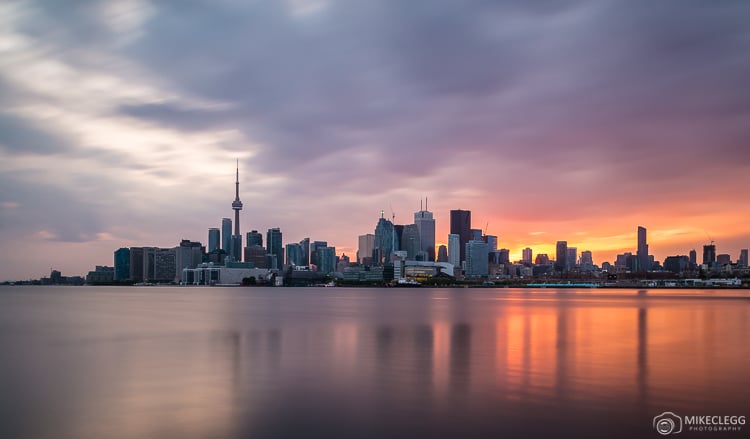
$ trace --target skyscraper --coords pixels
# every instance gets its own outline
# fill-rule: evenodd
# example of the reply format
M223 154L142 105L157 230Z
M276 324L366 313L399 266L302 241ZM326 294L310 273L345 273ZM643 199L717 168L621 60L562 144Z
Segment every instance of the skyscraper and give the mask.
M272 262L268 268L281 268L283 261L282 233L280 228L271 228L267 230L266 247L267 254L271 256L271 260Z
M114 277L114 281L120 281L128 279L130 275L130 248L120 248L114 252L114 270L115 268Z
M358 241L357 262L361 264L372 263L372 255L374 247L375 238L375 234L367 234L358 236Z
M243 205L239 197L239 180L238 161L237 159L236 178L236 195L235 199L232 203L232 208L235 212L234 219L234 233L232 237L231 251L230 253L235 261L242 261L242 239L240 231L240 225L239 214L243 207Z
M208 252L211 252L215 250L219 249L220 241L221 241L220 236L220 230L217 228L208 228Z
M533 253L532 249L527 247L522 250L522 262L525 264L531 264L532 262Z
M313 241L310 247L310 264L318 266L319 264L318 255L317 250L320 248L327 247L327 241Z
M318 271L325 274L329 274L335 271L336 265L335 251L335 247L329 247L319 247L317 250L317 255L319 263L318 267Z
M567 262L567 241L558 241L556 245L556 251L555 270L561 272L566 270L568 265Z
M419 249L427 253L427 258L430 262L435 260L435 221L433 217L433 213L427 210L425 205L424 209L420 208L420 211L414 213L414 224L417 226L419 234ZM403 243L400 248L403 249Z
M231 247L232 239L231 241L232 229L232 220L229 218L222 218L221 235L222 248L226 253L227 255L231 255Z
M740 254L739 260L738 261L738 265L742 267L748 267L748 249L741 249Z
M303 256L302 246L297 243L290 243L286 245L286 264L290 265L301 266L306 265L303 260Z
M246 233L246 244L249 248L249 246L257 245L262 247L263 245L263 239L262 234L260 234L256 229Z
M637 250L636 254L638 262L638 271L650 271L650 264L647 240L647 233L646 228L638 225L637 232Z
M454 265L455 268L461 268L461 253L460 249L461 247L460 240L460 236L457 234L448 234L448 262Z
M465 261L466 257L465 246L471 239L471 211L466 210L450 210L450 233L455 234L459 236L460 260L458 266L460 266L460 262ZM449 243L449 251L450 249L450 241Z
M716 261L716 247L713 243L709 245L703 245L703 264L708 265L709 268L713 267L713 266Z
M402 234L400 246L400 250L407 252L407 259L411 260L415 260L417 256L421 251L420 240L420 232L419 227L415 224L409 224L404 227Z
M690 268L693 269L697 266L697 253L695 249L691 249L689 253L689 258Z
M466 276L475 277L487 276L489 272L488 268L488 245L484 241L472 240L466 244L466 253L467 257L466 262Z
M487 243L489 248L489 252L492 252L497 250L498 244L498 237L495 235L484 235L483 237L482 235L482 240Z
M390 262L391 255L394 250L394 244L396 239L394 226L392 222L383 217L383 213L381 210L381 217L379 219L375 229L375 241L374 252L377 260L372 262L378 265L384 264Z
M441 245L438 247L437 258L437 262L449 262L447 248L445 245Z
M577 264L578 255L577 254L577 248L575 247L568 247L567 249L566 260L567 270L571 270L575 268Z
M302 263L301 265L305 266L309 266L310 264L310 238L308 237L303 239L298 243L301 245L303 254L302 257Z

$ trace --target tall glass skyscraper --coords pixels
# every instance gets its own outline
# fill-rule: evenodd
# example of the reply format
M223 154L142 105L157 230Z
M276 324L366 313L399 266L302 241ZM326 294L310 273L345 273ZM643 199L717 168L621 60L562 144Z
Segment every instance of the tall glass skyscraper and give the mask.
M556 251L555 270L561 272L566 271L568 266L567 262L567 258L568 254L567 251L567 241L558 241L556 245Z
M651 267L650 268L650 263L648 251L647 236L647 231L645 227L639 226L637 229L637 249L638 271L649 271Z
M232 222L231 218L222 218L221 233L221 248L225 251L228 256L232 254L231 250Z
M461 255L460 246L461 248L460 240L460 236L457 234L448 234L448 262L454 265L454 268L461 268Z
M414 213L414 224L418 227L420 243L419 241L420 250L427 253L429 261L435 261L435 221L433 217L433 213L425 209ZM401 250L404 247L402 243Z
M460 261L466 261L465 245L471 240L471 211L459 210L450 210L450 233L458 235L460 240Z
M220 230L217 228L208 228L208 247L207 251L210 252L219 249L221 239Z
M395 236L395 232L393 223L383 217L381 212L381 218L379 219L375 229L375 245L374 252L377 256L377 261L372 261L376 264L379 265L390 262L391 255L394 250Z
M270 228L267 232L266 242L267 246L266 248L267 254L272 256L272 258L275 258L275 265L268 268L280 268L283 264L283 258L282 235L280 228Z

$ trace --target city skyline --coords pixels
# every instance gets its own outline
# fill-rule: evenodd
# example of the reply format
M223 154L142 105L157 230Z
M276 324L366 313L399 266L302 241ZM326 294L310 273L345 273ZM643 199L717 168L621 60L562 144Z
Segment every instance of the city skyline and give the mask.
M659 262L669 255L685 255L715 240L717 254L729 253L734 261L750 243L746 189L750 160L746 77L750 76L746 3L709 6L688 2L641 6L626 2L601 4L579 1L553 6L464 4L444 7L383 3L353 6L343 2L258 2L252 5L226 3L180 8L143 1L63 7L47 2L22 2L0 5L0 95L5 105L0 117L0 237L6 250L0 258L0 280L39 278L52 268L78 275L111 260L113 249L140 245L173 246L184 238L208 244L206 231L228 217L236 163L243 173L243 208L240 234L280 227L286 243L322 239L354 259L359 235L372 233L382 209L399 224L410 224L419 200L428 197L435 222L436 247L447 244L451 209L471 210L473 227L485 229L518 261L524 248L553 256L557 240L593 253L594 263L613 262L617 254L637 251L636 226L648 229L648 250Z

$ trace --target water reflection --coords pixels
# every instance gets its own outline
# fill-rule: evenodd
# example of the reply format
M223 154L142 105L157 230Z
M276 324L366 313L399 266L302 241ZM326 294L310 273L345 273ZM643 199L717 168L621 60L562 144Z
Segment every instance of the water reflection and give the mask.
M746 343L750 303L746 300L661 299L644 294L592 296L588 293L509 291L422 291L340 290L313 294L308 290L269 290L163 289L158 296L135 297L128 292L102 297L85 288L74 297L76 306L52 296L49 307L30 312L23 296L2 297L0 348L13 354L0 363L2 437L287 437L291 436L434 437L518 435L532 437L567 434L598 436L604 428L613 437L649 434L651 416L663 412L749 414L744 392L749 386L750 349Z

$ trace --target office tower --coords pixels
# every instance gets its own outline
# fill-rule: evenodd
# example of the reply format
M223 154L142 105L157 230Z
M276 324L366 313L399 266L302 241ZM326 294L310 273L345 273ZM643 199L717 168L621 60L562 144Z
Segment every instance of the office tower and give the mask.
M695 268L697 265L697 253L695 249L692 249L689 253L690 268Z
M301 265L305 266L309 266L310 264L310 239L309 237L301 240L299 243L302 248L303 255L302 256L302 263Z
M246 233L246 245L249 247L254 245L263 246L263 238L261 233L259 233L256 229Z
M317 250L324 247L327 247L327 241L313 241L310 247L310 264L317 266L319 265L318 255Z
M405 227L404 225L400 225L394 224L393 226L394 232L393 247L393 251L401 250L402 248L402 240L403 232Z
M401 240L400 250L407 252L407 259L412 260L416 260L417 254L421 252L420 237L420 232L419 227L415 224L405 225L402 235Z
M567 250L566 256L567 270L571 270L575 268L577 264L577 248L575 247L568 247Z
M144 281L143 273L144 259L144 247L130 247L130 259L129 264L130 272L128 278L134 282L139 283Z
M495 263L507 265L510 264L510 253L509 249L500 249L493 253L497 254L496 255L495 259Z
M537 255L535 259L535 265L549 265L549 258L547 254L537 254Z
M651 271L650 263L648 251L647 237L647 233L646 228L638 225L637 232L637 252L636 252L638 264L638 271Z
M720 254L716 256L716 261L718 265L722 265L731 264L731 256L728 254Z
M217 228L208 228L208 246L207 250L209 253L220 248L221 239L220 234L220 230Z
M581 253L581 265L587 267L591 267L594 265L593 262L592 252L587 250Z
M244 248L244 260L246 263L250 263L252 267L257 268L268 268L266 256L267 256L266 250L262 246L256 245L252 245Z
M320 247L316 250L317 252L317 257L319 262L318 267L318 271L325 274L329 274L334 272L336 267L335 247L329 247Z
M445 245L441 245L438 247L437 258L437 262L449 262L449 260L447 248Z
M232 235L231 238L232 260L238 262L242 261L242 235Z
M713 243L709 245L703 245L703 264L708 266L709 268L713 267L713 266L716 261L716 247Z
M419 250L427 253L427 260L431 261L435 261L435 221L433 217L433 213L426 209L426 199L424 211L421 207L419 211L414 213L414 224L418 227L420 249ZM401 248L403 249L403 244Z
M302 266L306 265L303 259L304 256L301 244L296 243L291 243L286 245L286 264L291 265L298 266Z
M176 261L175 266L176 270L175 277L179 282L183 278L182 273L184 269L195 269L203 260L203 248L200 242L193 242L189 240L182 240L179 246L175 248L176 254Z
M556 253L555 270L561 272L566 270L568 265L567 262L567 241L558 241L556 245Z
M741 249L738 264L741 267L748 267L748 249Z
M450 233L458 235L460 240L459 251L460 251L459 264L455 265L460 268L461 262L465 261L466 256L465 251L466 245L471 239L471 211L459 210L450 210ZM450 249L450 241L449 243L449 251Z
M480 240L470 240L466 245L466 267L465 274L469 277L476 277L487 276L489 272L488 261L488 244Z
M374 263L377 265L381 265L390 262L391 254L395 249L394 244L396 239L394 226L392 222L383 217L383 213L381 210L381 218L379 219L375 229L375 246L374 251L375 259Z
M532 253L533 253L532 249L527 247L522 250L522 262L525 264L532 264Z
M664 270L669 271L675 273L681 273L689 269L690 263L689 256L669 256L664 260L664 264L663 266Z
M283 261L282 233L279 228L271 228L267 230L266 243L266 248L267 254L271 256L271 262L268 268L277 269L281 268Z
M374 249L375 235L373 234L367 234L358 236L358 241L357 262L364 265L369 265L372 261L372 254Z
M459 268L461 265L461 254L460 247L461 249L460 239L460 235L456 234L448 234L448 262L454 265L454 267Z
M128 279L130 275L130 248L120 248L114 252L114 281L120 281Z
M231 255L231 248L232 224L232 220L229 218L222 218L221 233L221 241L222 243L221 248L227 255Z
M159 282L174 282L176 279L177 268L176 270L176 248L153 248L153 277L148 278L152 281Z
M490 252L495 251L497 250L498 242L498 237L494 235L483 235L482 240L488 244L489 250Z
M483 241L483 234L481 229L470 229L471 240Z

